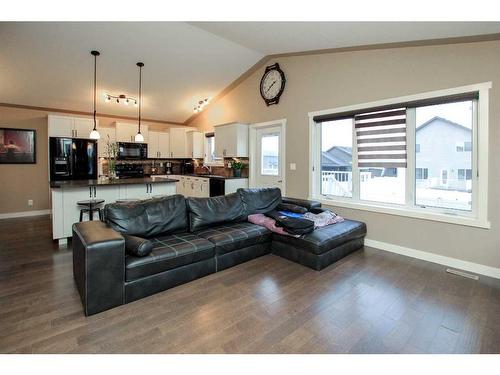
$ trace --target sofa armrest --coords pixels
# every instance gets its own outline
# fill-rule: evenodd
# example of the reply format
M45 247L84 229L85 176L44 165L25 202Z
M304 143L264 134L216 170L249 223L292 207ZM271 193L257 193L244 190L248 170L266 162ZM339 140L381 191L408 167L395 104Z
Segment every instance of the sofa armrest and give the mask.
M98 221L89 221L74 224L72 241L73 255L73 275L83 303L85 315L87 316L124 304L125 258L125 242L123 236L102 222Z
M304 207L308 209L309 210L315 208L319 208L321 207L321 203L317 201L313 201L309 200L294 198L287 197L283 197L281 202L288 204L292 204Z

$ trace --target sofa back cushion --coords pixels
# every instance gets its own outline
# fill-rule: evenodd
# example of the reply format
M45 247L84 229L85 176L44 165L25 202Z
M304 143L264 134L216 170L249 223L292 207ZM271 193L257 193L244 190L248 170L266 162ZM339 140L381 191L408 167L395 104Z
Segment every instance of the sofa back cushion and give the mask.
M238 193L227 194L229 195L207 198L186 198L189 216L190 231L195 231L206 227L210 225L214 225L226 223L246 220L245 210L240 197Z
M265 213L274 210L281 202L281 190L278 188L253 188L245 189L241 188L237 191L240 195L243 203L245 207L246 213L248 215L256 214L261 213Z
M187 230L187 214L185 198L181 195L174 195L166 197L158 198L129 203L116 203L105 205L105 215L107 223L114 229L119 232L130 235L142 237L152 237L158 235Z

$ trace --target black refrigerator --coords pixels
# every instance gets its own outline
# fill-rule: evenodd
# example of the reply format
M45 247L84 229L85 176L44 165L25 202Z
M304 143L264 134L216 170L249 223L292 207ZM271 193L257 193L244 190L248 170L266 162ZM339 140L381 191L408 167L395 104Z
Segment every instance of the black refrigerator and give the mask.
M50 181L74 180L97 179L97 145L95 140L68 138L49 137L49 145Z

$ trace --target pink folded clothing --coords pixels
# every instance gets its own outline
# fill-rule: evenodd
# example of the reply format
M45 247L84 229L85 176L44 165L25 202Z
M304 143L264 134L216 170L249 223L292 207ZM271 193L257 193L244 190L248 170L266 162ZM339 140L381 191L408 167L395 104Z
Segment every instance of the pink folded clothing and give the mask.
M287 232L282 228L276 226L276 221L273 219L264 215L265 214L253 214L248 216L248 221L254 224L265 227L271 231L278 234L291 236L296 237L300 237L297 235L293 235Z

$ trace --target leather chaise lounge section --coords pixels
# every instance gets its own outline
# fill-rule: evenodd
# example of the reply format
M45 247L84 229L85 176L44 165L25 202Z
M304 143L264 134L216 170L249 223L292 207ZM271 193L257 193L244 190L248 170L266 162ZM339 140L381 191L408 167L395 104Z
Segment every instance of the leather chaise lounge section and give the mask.
M265 213L277 208L280 203L294 204L311 209L320 209L320 202L281 197L280 189L274 188L259 189L239 189L237 193L211 198L188 198L178 195L125 204L121 203L108 204L105 208L106 223L95 221L73 224L73 270L75 281L83 303L85 315L92 315L228 268L266 254L273 253L316 270L320 270L363 246L366 227L364 223L349 220L319 229L299 238L272 233L266 228L247 222L248 214Z

